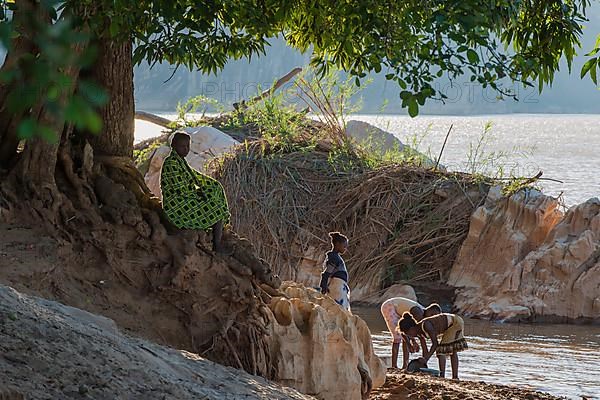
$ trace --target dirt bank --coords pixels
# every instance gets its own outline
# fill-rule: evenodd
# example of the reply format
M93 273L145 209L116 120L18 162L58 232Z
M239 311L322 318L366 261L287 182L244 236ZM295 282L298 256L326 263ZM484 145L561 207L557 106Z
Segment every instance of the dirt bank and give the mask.
M275 399L288 400L313 398L249 374L214 363L194 354L161 346L151 342L122 334L112 320L55 302L25 295L0 284L0 398L19 399L202 399Z
M374 390L369 399L374 400L480 400L557 400L563 399L547 394L514 387L489 384L480 382L474 382L462 381L458 382L447 379L436 378L420 374L409 374L397 371L388 372L386 382L381 388Z
M298 285L283 285L281 291L257 284L251 269L246 265L254 263L238 254L245 241L237 241L233 257L215 255L208 251L205 237L199 239L200 249L191 242L191 249L180 249L183 260L176 269L171 266L172 260L166 257L170 253L159 247L144 249L128 246L129 253L123 251L123 244L114 243L118 256L109 262L96 250L78 243L63 242L46 234L43 229L22 224L0 223L0 282L16 288L21 292L56 300L113 319L119 328L152 341L206 356L213 360L263 376L326 400L361 399L361 394L369 385L378 386L383 383L385 372L383 365L373 352L370 333L363 320L344 311L331 299ZM344 356L344 362L337 362L340 351Z

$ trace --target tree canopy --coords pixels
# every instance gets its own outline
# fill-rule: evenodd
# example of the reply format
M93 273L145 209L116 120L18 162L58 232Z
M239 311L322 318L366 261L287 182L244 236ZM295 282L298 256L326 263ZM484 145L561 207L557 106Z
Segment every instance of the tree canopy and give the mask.
M357 84L370 73L384 71L386 78L401 86L402 104L413 117L428 99L445 99L433 86L436 79L465 77L484 86L490 86L502 95L514 96L501 84L509 80L529 85L537 84L540 90L550 84L563 59L570 66L578 48L589 0L534 0L520 1L498 0L417 0L396 1L354 0L293 1L249 0L202 2L187 0L124 0L108 1L4 0L0 14L0 43L10 52L17 40L29 40L36 52L26 52L7 58L0 75L0 82L10 98L7 104L18 112L26 112L41 100L52 111L78 126L98 132L101 122L93 110L107 100L105 93L89 79L78 79L76 92L61 96L73 83L64 72L72 65L88 66L94 63L94 44L102 40L134 41L133 62L166 62L208 72L217 72L230 60L263 54L269 39L282 34L289 45L304 51L312 51L312 65L323 73L332 67L341 68L355 77ZM19 135L24 138L38 134L50 139L53 135L32 117L22 120ZM588 73L595 83L599 49L598 45L581 71L582 76ZM30 23L30 38L20 27ZM73 50L82 43L88 44L79 50Z

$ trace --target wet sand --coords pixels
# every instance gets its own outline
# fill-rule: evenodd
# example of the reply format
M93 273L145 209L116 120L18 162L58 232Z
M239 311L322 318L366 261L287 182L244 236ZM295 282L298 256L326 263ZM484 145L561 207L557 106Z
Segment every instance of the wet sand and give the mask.
M456 381L428 376L423 374L412 374L390 369L387 374L386 383L380 388L373 390L368 400L476 400L556 400L564 398L516 387L467 381Z

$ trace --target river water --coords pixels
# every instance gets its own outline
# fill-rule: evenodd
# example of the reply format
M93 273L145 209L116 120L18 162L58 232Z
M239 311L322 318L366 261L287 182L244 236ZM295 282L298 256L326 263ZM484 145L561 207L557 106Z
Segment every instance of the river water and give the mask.
M363 120L394 134L406 144L417 142L419 151L431 154L433 159L437 159L449 127L453 125L440 161L450 169L468 172L475 166L478 172L496 173L502 167L506 175L512 171L517 176L535 176L539 171L543 171L543 177L562 181L562 183L551 181L540 181L545 193L556 196L562 193L566 205L571 206L600 195L600 158L598 154L600 147L600 115L530 114L507 114L483 116L422 116L415 118L385 115L361 115L350 118ZM478 157L469 156L469 145L475 147L483 136L485 143L478 153ZM491 122L491 127L485 135L485 125Z
M565 204L571 206L600 195L600 115L535 115L450 116L421 116L414 118L385 115L360 115L349 118L363 120L391 132L407 144L417 143L418 149L437 159L449 126L454 125L440 161L451 170L468 171L474 167L480 172L497 172L500 167L517 175L533 176L541 169L545 177L563 181L542 181L544 192L555 196L561 194ZM600 326L500 324L467 319L465 331L471 348L460 354L460 373L461 379L522 386L575 399L588 398L600 399ZM365 319L371 328L376 353L385 358L389 364L391 338L378 309L353 309L356 313ZM156 125L136 120L136 142L158 135L161 131ZM477 157L469 156L469 145L475 146L483 136L485 142ZM484 136L484 127L489 121L493 125ZM164 113L165 117L173 119L174 114ZM437 361L431 360L430 367L436 367Z
M459 355L459 373L460 379L524 387L574 399L580 399L584 396L595 399L600 399L600 326L590 326L530 324L504 324L478 320L465 320L465 333L470 348ZM363 318L371 329L375 353L384 359L387 365L391 365L391 345L392 339L378 308L353 308L352 312ZM434 356L429 363L429 367L438 369L437 360ZM445 376L451 375L450 363L448 359Z

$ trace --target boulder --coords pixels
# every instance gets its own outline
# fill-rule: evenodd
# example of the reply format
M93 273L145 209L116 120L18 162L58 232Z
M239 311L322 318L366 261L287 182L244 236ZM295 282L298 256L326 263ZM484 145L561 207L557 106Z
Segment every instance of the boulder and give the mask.
M418 301L416 293L413 287L409 285L398 283L386 288L384 292L368 285L359 286L351 292L351 299L353 303L356 302L360 305L377 307L390 298L401 297L407 298L416 301Z
M406 146L394 135L382 129L363 121L355 120L346 121L346 134L361 143L366 143L381 150L396 149L399 151L403 151Z
M389 299L397 297L402 297L407 298L414 301L417 301L417 296L413 287L409 285L403 284L395 284L390 286L378 300L377 303L380 304L384 302Z
M424 167L431 167L435 165L435 161L430 159L424 154L404 144L393 134L375 126L363 121L354 120L346 121L346 134L354 139L359 143L378 153L384 154L389 151L396 151L404 153L412 158L419 158ZM440 164L439 168L444 168Z
M304 284L305 286L314 288L319 287L323 268L324 256L322 249L310 245L306 251L302 253L302 257L298 262L296 270L297 272L294 281Z
M191 136L191 141L190 152L186 158L191 167L201 172L205 172L207 163L214 158L223 154L229 151L240 143L225 133L211 126L199 126L201 127L186 128L183 130ZM160 190L160 174L163 162L170 152L170 146L166 145L162 145L156 149L151 156L148 170L144 178L147 185L154 195L161 199L162 197Z
M170 146L166 145L162 145L154 150L150 158L148 169L144 177L146 184L152 193L157 197L162 200L162 196L160 188L160 176L162 165L165 159L169 154L171 150Z
M275 342L273 358L277 361L277 381L323 400L361 400L368 380L374 389L384 384L386 371L383 362L374 354L370 332L365 322L359 317L344 310L328 296L293 282L284 282L281 289L285 296L273 297L270 308L277 323L273 324L272 338Z
M448 283L458 288L455 306L461 313L472 316L503 320L548 320L557 321L582 320L600 320L600 212L600 200L593 199L570 209L565 215L560 211L557 199L531 189L521 191L507 198L500 196L498 189L493 189L483 206L477 209L472 217L469 233L452 268Z

